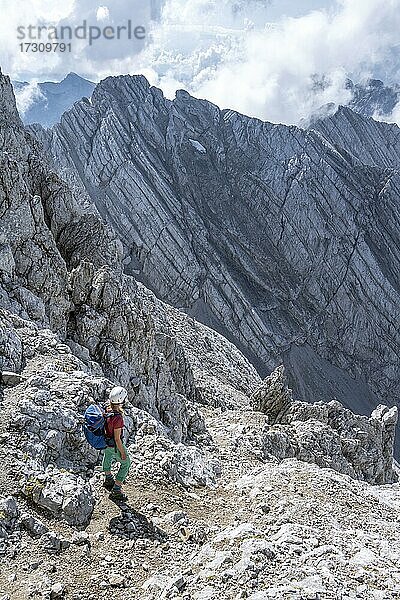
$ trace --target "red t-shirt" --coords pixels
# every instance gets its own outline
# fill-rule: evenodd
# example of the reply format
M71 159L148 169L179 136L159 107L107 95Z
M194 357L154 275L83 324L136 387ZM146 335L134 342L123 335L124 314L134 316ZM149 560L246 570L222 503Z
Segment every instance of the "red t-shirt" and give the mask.
M123 436L123 429L124 425L123 416L120 414L113 414L112 416L106 417L105 424L105 432L107 438L114 439L114 430L120 428L121 430L121 440Z

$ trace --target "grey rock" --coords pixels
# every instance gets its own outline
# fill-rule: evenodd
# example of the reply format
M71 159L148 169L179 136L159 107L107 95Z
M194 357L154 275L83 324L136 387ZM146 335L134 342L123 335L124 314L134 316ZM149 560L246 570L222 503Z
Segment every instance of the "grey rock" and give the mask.
M19 374L13 372L7 371L2 371L0 374L0 385L4 385L9 387L13 387L17 385L18 385L26 380L26 378Z
M76 307L74 315L74 338L88 348L93 359L101 363L104 373L112 379L117 380L131 392L136 405L158 418L167 428L171 438L178 442L189 440L197 435L205 432L204 424L195 407L176 391L177 385L169 363L157 346L155 339L154 322L138 296L137 285L133 278L122 277L117 273L107 269L96 270L91 263L83 263L71 272L70 281L73 292L72 298ZM137 389L137 374L133 378L131 373L144 374L144 379L148 384ZM189 365L187 371L182 373L183 380L193 377ZM184 391L188 391L189 386L185 386Z
M19 512L18 505L16 500L13 496L9 496L5 498L0 498L0 538L6 538L13 530L16 524L18 518Z
M23 493L29 498L38 506L48 511L52 514L64 518L70 525L86 525L89 521L95 503L90 484L84 482L81 478L69 473L63 473L56 470L51 473L49 472L43 474L40 478L36 475L28 474L22 486Z
M284 375L284 367L280 366L268 377L264 381L262 385L254 392L250 399L250 403L253 409L263 412L268 415L269 423L273 424L281 420L290 407L293 401L291 390L287 387Z
M173 457L167 459L166 463L170 477L187 487L196 486L213 486L221 473L221 467L220 462L216 459L207 459L196 447L187 447L179 444L174 448Z
M81 546L86 544L90 545L90 537L88 533L84 531L79 531L81 532L75 532L72 537L71 539L71 543L75 545Z
M48 532L47 526L41 521L35 517L31 515L27 514L23 514L20 518L20 523L23 528L27 530L30 535L35 538L39 538L43 535Z
M0 323L0 346L1 350L0 361L0 368L3 370L12 369L16 371L21 371L23 363L22 346L21 341L16 332L6 326L4 318L5 313L0 309L1 320Z
M64 584L63 584L59 582L54 584L53 584L51 588L50 598L53 600L61 598L64 596L66 590Z
M390 394L399 397L398 327L391 316L399 313L398 275L400 266L398 192L398 172L385 170L397 164L396 126L378 124L346 108L307 130L262 122L196 99L181 90L171 102L139 75L104 79L94 90L91 103L78 102L46 136L49 150L63 175L82 189L88 189L100 212L109 216L123 242L129 263L126 268L165 299L227 335L254 363L264 376L282 362L293 347L301 354L313 351L317 359L310 369L311 390L318 389L318 400L329 401L334 396L358 412L366 388L373 409ZM294 376L292 384L297 397L308 402L310 397ZM356 395L340 382L345 378L353 382ZM318 383L322 379L333 381L326 389ZM198 143L207 151L199 153Z
M41 536L40 542L46 551L50 554L54 554L59 553L69 548L70 544L69 540L59 535L54 531L50 531Z
M125 585L125 578L121 575L117 573L111 573L108 577L108 581L111 586L114 587L124 587Z
M176 575L178 576L173 577L170 583L170 588L171 590L175 588L179 591L183 590L184 589L186 584L186 580L184 576L180 575Z
M368 417L356 415L336 401L311 404L293 400L286 383L284 369L279 366L253 396L253 402L258 409L266 412L270 423L265 427L261 442L263 454L267 457L274 456L280 460L293 457L344 473L372 484L383 484L398 481L393 462L395 431L398 415L397 407L380 406Z
M173 511L165 515L164 520L167 524L168 523L175 525L179 523L180 524L186 525L189 523L189 519L187 513L183 511Z
M157 472L162 479L164 475L186 487L194 486L215 485L221 471L220 462L205 448L200 448L194 445L189 446L182 443L173 443L169 438L169 432L147 413L135 409L132 414L136 429L135 442L133 446L133 451L140 456L137 467L141 470L151 472L155 478Z

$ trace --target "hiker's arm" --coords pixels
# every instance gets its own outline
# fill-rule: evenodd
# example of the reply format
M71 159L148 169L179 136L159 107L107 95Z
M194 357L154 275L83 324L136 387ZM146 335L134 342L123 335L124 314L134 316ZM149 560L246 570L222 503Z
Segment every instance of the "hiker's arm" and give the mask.
M122 460L123 460L127 459L124 447L122 443L121 436L122 429L121 428L118 428L114 429L114 437L116 445L121 455Z

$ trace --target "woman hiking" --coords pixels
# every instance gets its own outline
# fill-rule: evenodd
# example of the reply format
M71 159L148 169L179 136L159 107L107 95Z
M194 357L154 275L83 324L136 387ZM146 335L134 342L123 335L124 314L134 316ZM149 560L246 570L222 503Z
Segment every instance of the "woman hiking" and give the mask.
M126 478L131 464L128 452L123 442L123 431L124 427L123 410L124 403L127 398L127 392L123 387L117 386L112 389L109 396L110 403L106 410L105 417L105 433L107 441L109 445L104 451L102 469L105 475L104 487L111 492L109 498L113 500L126 501L127 497L122 491L122 485ZM111 472L111 466L113 462L118 462L120 465L115 481Z

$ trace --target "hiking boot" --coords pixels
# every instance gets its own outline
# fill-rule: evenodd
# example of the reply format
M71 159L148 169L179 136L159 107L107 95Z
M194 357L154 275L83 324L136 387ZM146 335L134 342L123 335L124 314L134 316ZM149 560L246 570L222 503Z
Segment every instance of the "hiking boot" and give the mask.
M104 482L103 483L103 487L109 491L112 491L115 483L113 478L105 478Z
M123 490L114 487L111 492L109 496L109 499L117 501L126 502L128 498L122 491Z

